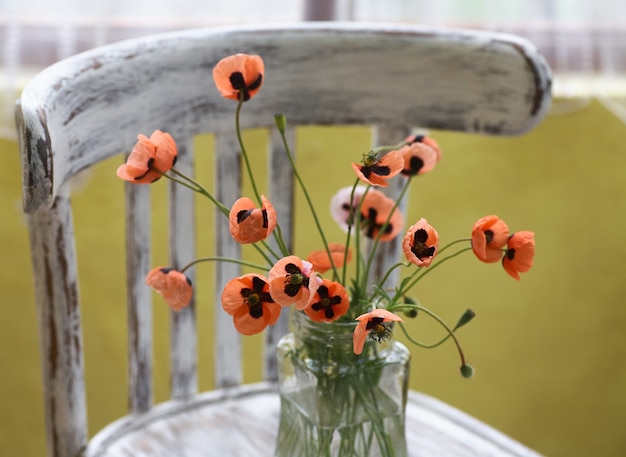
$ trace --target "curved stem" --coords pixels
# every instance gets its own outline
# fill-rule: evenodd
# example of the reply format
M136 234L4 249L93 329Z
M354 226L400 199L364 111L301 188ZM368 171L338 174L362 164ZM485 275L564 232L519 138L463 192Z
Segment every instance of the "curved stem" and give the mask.
M238 264L243 266L247 266L253 268L263 271L267 270L267 266L265 266L250 262L238 259L223 257L215 256L210 257L205 257L196 259L189 263L179 270L182 273L191 267L199 263L213 261L220 261Z
M421 279L427 274L432 271L445 262L463 253L472 249L470 246L447 256L433 264L429 267L424 269L419 269L414 272L409 278L414 278L413 280L409 279L402 288L397 291L396 297L404 295L409 290Z
M438 322L447 332L448 336L452 338L457 348L461 361L462 366L466 365L465 357L459 341L451 328L446 324L444 320L434 313L427 308L420 305L414 305L414 307L423 312L427 314ZM411 342L421 345L417 341L413 340L408 334L408 333L402 324L399 324L405 334Z
M221 212L227 216L229 215L229 209L218 200L204 187L198 182L192 178L173 168L169 170L178 177L165 173L153 167L152 169L168 179L192 190L206 197L219 208Z

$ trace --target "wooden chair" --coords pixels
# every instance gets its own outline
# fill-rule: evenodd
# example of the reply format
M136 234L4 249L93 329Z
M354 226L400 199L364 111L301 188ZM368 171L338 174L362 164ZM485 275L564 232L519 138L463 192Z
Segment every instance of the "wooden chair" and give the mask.
M171 401L152 405L151 356L151 291L143 284L150 267L148 186L127 185L127 230L129 369L129 413L88 440L78 284L68 181L73 175L113 155L130 150L138 133L150 134L155 128L170 132L179 143L178 169L193 172L192 137L200 132L215 132L217 177L216 196L228 204L240 195L238 147L233 134L233 102L221 98L213 86L210 70L220 58L238 51L262 55L268 75L259 94L245 106L242 128L273 128L273 112L285 112L290 125L365 124L376 129L379 143L395 143L414 127L443 129L493 135L517 135L529 130L540 121L550 105L550 71L534 47L524 40L501 34L408 26L329 23L310 23L285 26L210 28L159 35L104 46L57 63L39 74L24 90L16 109L23 162L24 209L28 216L41 343L48 453L50 457L103 456L271 456L277 427L279 402L275 389L274 343L288 328L284 317L266 333L265 383L242 386L240 343L229 316L217 312L216 391L197 393L195 304L172 316ZM406 413L410 455L465 456L535 455L532 451L459 411L423 394L411 392ZM173 186L170 191L171 267L179 267L196 257L193 226L187 223L194 209L188 191ZM291 172L281 155L269 152L272 172L270 198L280 214L288 214L292 204ZM241 252L219 219L215 241L219 255L236 256ZM217 269L216 304L223 284L239 273L237 266L225 265ZM291 243L292 220L280 219L287 242ZM281 142L272 141L283 155Z

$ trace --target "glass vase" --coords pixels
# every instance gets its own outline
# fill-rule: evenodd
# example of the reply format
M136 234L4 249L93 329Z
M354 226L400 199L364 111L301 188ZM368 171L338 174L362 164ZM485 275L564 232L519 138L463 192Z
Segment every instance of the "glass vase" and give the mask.
M405 411L408 387L410 354L406 347L392 339L381 343L367 339L362 354L354 355L352 335L357 322L339 323L314 323L303 312L293 312L292 317L292 332L281 339L277 345L281 414L275 453L275 457L402 457L408 456L405 435Z

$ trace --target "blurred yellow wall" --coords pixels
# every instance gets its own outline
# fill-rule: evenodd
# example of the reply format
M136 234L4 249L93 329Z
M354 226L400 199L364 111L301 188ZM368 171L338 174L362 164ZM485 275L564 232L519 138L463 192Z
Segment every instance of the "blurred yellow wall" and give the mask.
M626 127L596 102L583 106L560 100L555 111L536 129L523 137L499 139L434 131L445 157L433 172L418 179L412 189L408 219L409 224L424 216L439 232L442 242L468 236L474 221L485 214L499 214L513 230L531 230L536 233L537 251L534 268L517 282L507 276L499 265L480 264L470 253L432 273L415 293L423 303L453 323L467 306L474 310L478 317L459 333L469 360L478 372L472 380L461 379L453 345L429 351L414 348L411 387L445 400L549 456L626 456L626 305L626 243ZM90 433L124 413L126 400L125 330L122 187L113 173L122 159L115 158L77 179L75 199L85 338ZM16 143L0 141L0 201L0 456L35 456L44 454L43 420L37 334L27 235L20 204L20 167ZM330 174L337 175L337 188L351 183L348 161L358 160L370 140L365 129L309 128L298 130L299 161L323 211L336 187L328 185ZM200 388L211 388L211 292L203 281L211 267L200 266L197 271L200 336ZM161 300L155 299L155 327L159 336L155 345L156 401L167 399L167 312ZM166 263L164 183L154 185L154 206L156 210L154 264ZM320 246L305 216L300 216L296 252L303 256ZM245 378L251 382L258 378L257 338L246 338ZM441 331L422 316L410 324L416 338L435 340ZM201 200L200 233L207 233L200 241L201 255L210 250L208 225L213 209ZM247 134L251 149L262 149L263 131ZM335 149L346 160L333 162L317 160ZM198 159L202 170L211 167L210 155L200 152ZM211 150L211 138L198 140L199 151ZM329 222L328 230L339 237L339 231Z

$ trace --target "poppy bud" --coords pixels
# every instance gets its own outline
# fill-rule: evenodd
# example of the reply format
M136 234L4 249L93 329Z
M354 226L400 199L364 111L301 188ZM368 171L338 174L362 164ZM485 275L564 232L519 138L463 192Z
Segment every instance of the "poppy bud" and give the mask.
M455 326L453 330L454 331L470 322L475 316L475 314L471 309L467 309L461 317Z
M467 379L472 377L474 373L474 369L471 365L466 363L460 367L460 371L462 376Z
M275 124L281 134L284 134L286 129L287 122L286 120L286 116L282 113L276 113L275 115L274 113Z
M415 308L404 309L403 314L408 318L416 318L418 315L418 310L419 309Z

